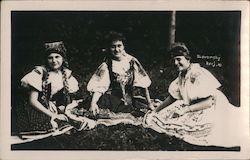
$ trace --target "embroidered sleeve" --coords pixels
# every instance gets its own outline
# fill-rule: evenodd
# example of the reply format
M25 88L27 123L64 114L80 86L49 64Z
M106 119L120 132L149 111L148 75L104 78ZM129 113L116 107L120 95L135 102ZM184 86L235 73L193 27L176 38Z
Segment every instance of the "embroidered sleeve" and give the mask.
M201 67L191 70L190 77L190 85L188 88L188 94L191 100L193 100L201 98L205 98L209 96L214 95L216 91L221 85L219 81L207 70L204 68Z
M151 81L148 75L140 63L135 57L134 60L134 83L133 85L137 87L147 88L148 87L151 85Z
M40 66L36 66L38 67L34 67L36 68L34 69L29 73L24 76L21 80L21 86L29 88L30 87L31 87L39 91L42 91L42 78L44 70L44 68Z
M168 91L172 97L179 100L182 99L179 88L178 82L178 78L176 79L172 82L171 83L169 87Z
M108 67L106 63L102 63L98 68L94 74L89 81L87 86L87 90L90 92L97 92L104 93L108 90L110 83L110 79L109 74Z

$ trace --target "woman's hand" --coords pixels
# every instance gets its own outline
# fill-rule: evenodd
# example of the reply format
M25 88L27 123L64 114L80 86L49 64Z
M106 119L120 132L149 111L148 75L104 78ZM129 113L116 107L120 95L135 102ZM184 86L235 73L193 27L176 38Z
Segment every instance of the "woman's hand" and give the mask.
M189 107L185 105L181 106L176 108L178 109L175 110L173 115L174 115L175 118L176 116L179 117L185 114L186 113L190 112Z
M94 104L91 104L91 106L89 110L92 111L94 116L97 114L99 114L100 110L99 111L99 107L96 103L92 103Z
M211 96L205 98L199 99L199 101L191 105L183 104L179 105L181 106L176 106L175 115L177 114L177 116L181 116L186 113L189 112L193 112L202 110L207 109L211 107L215 104L215 97Z
M58 128L58 124L56 120L67 121L68 121L67 115L66 117L64 114L59 114L53 113L51 119L51 121L50 121L53 128L53 129L57 129Z
M79 105L79 103L83 101L82 99L78 100L73 100L72 103L71 103L66 106L65 113L70 111Z
M94 116L97 114L99 114L99 106L97 104L98 101L102 95L102 93L98 92L94 92L92 97L91 106L89 110L92 111Z
M153 104L151 103L149 103L148 106L151 110L154 110L155 108Z
M62 114L55 114L54 117L54 119L57 119L63 121L68 121L68 119L66 115Z
M164 101L159 103L155 110L155 112L159 112L163 109L167 107L176 101L176 99L174 99L170 94Z

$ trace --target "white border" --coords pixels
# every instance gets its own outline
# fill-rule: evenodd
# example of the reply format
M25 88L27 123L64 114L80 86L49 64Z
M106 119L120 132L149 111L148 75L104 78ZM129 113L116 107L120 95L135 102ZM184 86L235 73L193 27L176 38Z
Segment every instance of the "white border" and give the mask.
M95 159L149 159L202 159L250 159L249 136L249 1L196 1L198 0L184 1L179 0L175 1L155 1L151 0L147 1L142 0L138 1L78 1L2 1L1 4L1 109L1 139L0 144L1 146L0 159L22 159L26 160L33 159ZM208 10L212 11L219 10L242 10L241 39L241 107L244 111L244 116L242 118L243 133L242 131L242 146L240 152L232 152L218 151L214 152L208 151L196 152L192 151L186 152L182 151L178 152L164 151L115 151L10 151L10 130L11 92L11 56L11 43L10 39L11 31L10 14L12 10L32 10L36 11L40 10L75 11L88 11L101 10L106 11L125 10L146 11L151 10L155 11L160 10L164 11L181 10L189 11L190 10L197 10L195 11Z

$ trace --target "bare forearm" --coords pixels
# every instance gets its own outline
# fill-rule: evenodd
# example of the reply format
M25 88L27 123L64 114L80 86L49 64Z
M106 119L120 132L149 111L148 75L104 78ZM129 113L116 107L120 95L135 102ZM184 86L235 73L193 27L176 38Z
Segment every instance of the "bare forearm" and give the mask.
M30 104L37 109L50 117L54 116L53 115L53 113L39 102L40 101L34 100L30 100Z
M145 88L145 95L148 105L152 111L153 109L154 111L154 108L151 102L150 94L148 88Z
M97 104L98 101L102 95L102 93L98 92L94 92L92 98L91 104Z
M175 100L172 96L169 95L163 102L163 103L160 104L155 110L155 112L159 112L159 111L173 103Z
M211 97L208 97L200 101L189 106L188 107L191 112L193 111L197 111L209 108L212 106L213 106L214 102L214 97L210 96Z
M47 108L38 101L39 93L36 91L31 91L29 99L30 104L37 109L47 115L51 117L53 116L53 113Z
M148 88L145 88L145 94L147 102L151 102L150 96Z

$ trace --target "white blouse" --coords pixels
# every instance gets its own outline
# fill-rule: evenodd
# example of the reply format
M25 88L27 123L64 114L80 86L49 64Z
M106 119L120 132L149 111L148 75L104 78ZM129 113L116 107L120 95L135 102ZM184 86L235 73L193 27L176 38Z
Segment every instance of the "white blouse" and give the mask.
M43 71L46 69L42 66L37 66L36 68L29 73L24 76L21 80L21 85L25 87L32 87L37 90L41 92L42 90L42 86L43 80L42 82ZM48 77L47 82L50 83L51 83L51 95L53 95L55 94L63 88L63 77L62 72L54 72L50 71L49 73L48 71ZM68 84L70 94L71 93L73 93L79 90L78 81L71 75L72 71L68 69L65 70Z
M135 62L133 68L134 66L134 77L133 86L138 87L146 88L150 86L151 82L150 78L149 77L146 73L141 74L140 70L144 70L138 60L134 57L128 54L125 54L125 58L120 61L111 60L112 66L112 72L116 73L120 76L126 76L126 72L130 69L130 61L133 59ZM91 92L97 92L104 93L109 89L110 81L109 69L107 63L105 62L103 62L98 68L94 74L91 78L87 86L87 90Z
M186 74L183 78L180 73L179 76L171 83L169 87L169 91L170 95L176 99L183 100L185 104L190 104L191 101L196 100L201 98L205 98L212 95L216 94L217 89L221 86L220 82L206 69L202 67L198 64L197 63L195 64L191 64L191 65Z

